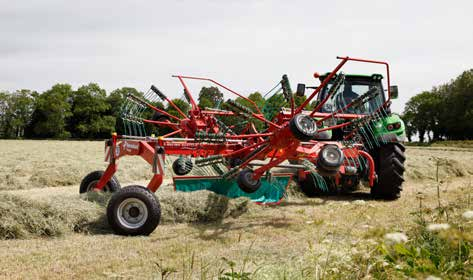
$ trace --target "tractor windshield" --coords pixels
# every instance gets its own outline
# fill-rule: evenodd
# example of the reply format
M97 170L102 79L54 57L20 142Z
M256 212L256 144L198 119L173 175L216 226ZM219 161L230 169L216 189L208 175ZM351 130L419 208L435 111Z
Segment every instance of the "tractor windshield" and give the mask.
M333 95L330 96L326 103L322 106L321 112L327 113L331 113L341 109L346 106L358 97L377 87L379 92L373 99L357 107L351 107L345 110L344 113L353 114L369 114L377 110L385 101L383 89L380 76L380 74L377 79L373 79L371 75L366 77L360 76L351 76L347 75L344 82ZM318 98L319 101L323 100L327 95L334 83L330 82L327 86L323 88Z

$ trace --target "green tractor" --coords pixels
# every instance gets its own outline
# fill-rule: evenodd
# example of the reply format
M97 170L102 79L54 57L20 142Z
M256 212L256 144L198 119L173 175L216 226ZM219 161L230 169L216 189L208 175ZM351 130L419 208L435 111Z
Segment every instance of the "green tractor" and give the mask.
M361 142L364 151L372 157L376 176L370 193L376 198L385 199L398 199L402 190L405 156L405 148L402 143L405 139L405 124L397 113L392 113L390 109L391 99L396 99L398 95L398 86L390 86L389 90L384 90L382 74L362 75L345 74L342 83L337 83L337 76L333 77L330 81L318 94L316 104L328 98L318 112L313 116L317 119L321 119L330 115L334 116L323 121L322 128L352 121L352 124L331 130L327 130L320 134L316 140L320 140L342 142L346 147ZM341 175L338 181L331 178L325 178L324 182L328 187L320 185L322 181L309 177L298 181L303 192L309 196L313 196L332 191L347 192L356 190L361 180L367 179L368 165L365 161L361 160L355 165L356 169ZM381 92L360 106L345 107L357 98L373 89ZM314 87L307 87L303 84L297 84L297 96L303 96L306 88L316 88ZM330 73L315 76L323 81ZM363 123L357 123L358 119L364 119Z

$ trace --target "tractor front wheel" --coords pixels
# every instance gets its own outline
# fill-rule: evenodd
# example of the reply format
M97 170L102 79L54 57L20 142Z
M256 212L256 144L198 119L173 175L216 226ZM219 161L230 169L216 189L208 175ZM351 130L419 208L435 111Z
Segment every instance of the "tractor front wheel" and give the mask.
M108 221L111 227L117 234L134 236L139 235L148 235L152 233L159 224L161 215L161 210L159 201L155 195L145 187L136 185L128 186L120 190L111 197L107 207L107 215Z
M80 194L88 192L93 191L96 185L97 184L104 173L103 171L94 171L85 176L81 182L79 190ZM107 182L107 183L102 190L106 192L115 192L119 190L120 190L120 185L117 178L113 175L109 182Z
M381 146L372 154L375 162L375 169L378 177L376 183L371 189L371 193L375 198L391 200L398 199L402 190L402 184L404 181L403 174L405 170L404 166L404 162L406 158L404 154L405 148L401 143L389 143Z

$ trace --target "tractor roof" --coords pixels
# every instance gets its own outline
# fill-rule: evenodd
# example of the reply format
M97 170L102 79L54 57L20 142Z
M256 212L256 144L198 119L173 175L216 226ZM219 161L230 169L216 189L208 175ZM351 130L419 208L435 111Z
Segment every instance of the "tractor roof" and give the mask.
M374 76L380 77L380 79L383 79L383 75L382 74L374 73L372 74L367 75L365 74L345 74L345 77L350 78L371 78ZM329 72L326 73L321 75L320 76L319 78L321 82L322 81L331 73ZM333 76L336 77L336 76L337 75Z

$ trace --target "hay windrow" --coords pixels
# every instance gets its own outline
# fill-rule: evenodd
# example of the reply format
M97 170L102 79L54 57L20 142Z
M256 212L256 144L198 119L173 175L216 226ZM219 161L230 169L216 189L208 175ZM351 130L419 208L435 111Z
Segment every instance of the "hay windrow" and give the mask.
M253 204L248 198L242 198L230 199L224 196L208 191L198 191L189 193L181 192L165 192L158 194L160 200L162 213L161 222L165 224L168 223L197 223L220 222L224 219L231 217L236 218L249 210L249 206Z
M111 195L106 193L89 193L85 195L58 195L51 197L38 199L28 198L21 195L6 193L0 193L0 239L23 239L39 237L58 237L72 232L87 233L112 233L106 220L105 212L106 206ZM208 223L219 222L230 217L236 218L249 210L251 203L250 199L242 198L232 199L207 191L200 191L189 193L165 191L158 193L162 212L161 224L190 223Z
M96 204L78 199L66 200L60 197L53 197L47 201L37 201L16 195L2 193L0 196L0 239L21 239L33 237L57 237L69 232L89 232L91 225L99 221L102 214L102 209Z

